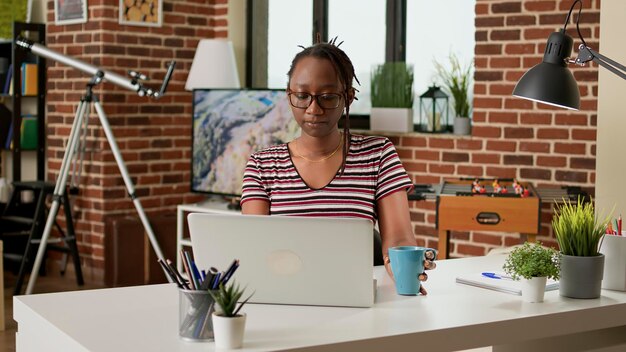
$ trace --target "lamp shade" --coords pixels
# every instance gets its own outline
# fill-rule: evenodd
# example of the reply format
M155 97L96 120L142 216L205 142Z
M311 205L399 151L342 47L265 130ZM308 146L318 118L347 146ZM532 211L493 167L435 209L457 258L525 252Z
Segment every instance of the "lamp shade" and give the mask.
M566 66L566 61L571 52L573 42L572 38L563 32L554 32L549 37L544 55L543 62L535 66L525 73L518 82L513 92L514 96L555 106L569 109L578 110L580 106L580 93L576 82L571 72Z
M227 40L217 39L204 39L199 42L197 48L185 86L186 91L201 88L240 88L239 78L232 42Z

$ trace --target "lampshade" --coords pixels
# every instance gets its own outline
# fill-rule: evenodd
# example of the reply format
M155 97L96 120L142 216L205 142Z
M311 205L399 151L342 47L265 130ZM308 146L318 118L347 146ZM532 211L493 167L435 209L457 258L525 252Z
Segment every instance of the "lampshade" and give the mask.
M199 42L185 86L185 90L191 90L199 88L240 88L239 77L234 54L233 46L231 41L220 39L204 39Z
M567 61L571 53L573 42L572 38L562 31L552 33L549 38L544 54L543 62L535 66L525 73L518 82L513 92L514 96L555 106L569 109L578 110L580 106L580 93L576 82L570 70L566 67Z

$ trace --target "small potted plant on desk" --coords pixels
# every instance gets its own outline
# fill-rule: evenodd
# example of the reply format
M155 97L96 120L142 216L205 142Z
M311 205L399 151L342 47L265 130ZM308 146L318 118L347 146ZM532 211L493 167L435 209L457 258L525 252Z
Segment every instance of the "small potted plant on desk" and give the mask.
M413 66L409 65L404 62L388 62L377 66L373 70L371 76L371 99L372 107L370 115L370 129L375 131L392 132L413 132L413 81L414 77Z
M461 66L458 58L453 53L449 57L450 68L444 67L444 65L436 61L434 63L440 79L441 79L446 90L453 98L453 104L455 115L453 130L454 134L459 135L470 135L470 109L469 91L471 76L471 65Z
M560 271L560 255L556 250L544 247L538 242L534 244L527 242L522 246L517 248L512 251L507 258L503 267L504 271L508 274L515 280L521 280L522 284L522 296L525 302L543 302L546 284L548 278L558 280Z
M246 313L238 313L241 309L252 296L252 294L241 303L237 305L245 290L241 288L233 281L229 286L220 285L218 290L213 291L209 291L217 306L212 316L214 337L216 348L221 349L232 349L241 348L243 344L246 317Z
M596 214L593 200L586 202L580 197L576 203L566 201L558 207L552 221L552 226L562 254L561 275L559 290L562 296L573 298L596 298L600 296L601 286L603 275L605 256L598 251L607 227L611 219L611 213L604 220Z

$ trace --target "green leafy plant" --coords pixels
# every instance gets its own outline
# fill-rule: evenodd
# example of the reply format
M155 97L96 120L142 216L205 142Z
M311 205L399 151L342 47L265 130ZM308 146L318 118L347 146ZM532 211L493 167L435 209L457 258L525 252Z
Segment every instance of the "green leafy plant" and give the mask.
M372 70L371 77L371 97L372 107L385 108L412 108L414 94L413 87L414 73L412 65L408 65L404 62L388 62L377 66Z
M457 117L469 117L471 108L469 98L469 90L471 78L471 64L464 66L462 66L457 56L453 54L449 54L449 68L434 60L434 64L439 77L440 78L447 93L452 96L454 110Z
M208 291L220 309L215 311L219 315L227 317L236 317L239 311L248 301L252 297L253 293L240 304L237 307L237 303L242 296L245 290L240 288L240 286L233 281L230 285L226 286L220 283L218 290Z
M561 253L571 256L595 256L599 255L599 245L605 233L607 226L611 220L612 211L608 216L602 219L596 213L593 201L585 202L580 196L575 204L566 199L562 205L557 205L557 210L552 220L552 226L556 236L560 249Z
M529 279L536 277L547 277L551 279L558 280L560 273L560 255L555 249L543 247L539 242L533 244L526 242L523 246L515 248L508 256L503 266L503 270L515 280L519 280L520 278Z

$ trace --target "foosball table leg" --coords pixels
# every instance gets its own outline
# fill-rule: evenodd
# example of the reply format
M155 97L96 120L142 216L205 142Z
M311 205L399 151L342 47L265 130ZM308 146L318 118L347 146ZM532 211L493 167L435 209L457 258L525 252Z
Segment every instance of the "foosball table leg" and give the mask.
M438 243L438 259L447 259L449 256L450 233L448 230L440 229L438 231L439 238Z
M533 243L537 242L536 241L536 234L526 234L527 241Z

